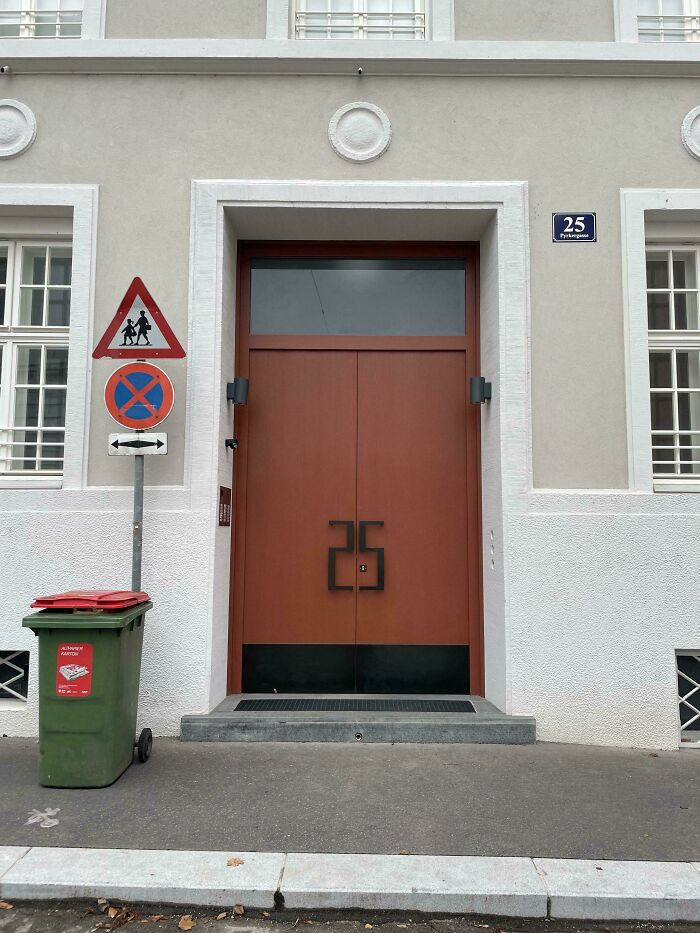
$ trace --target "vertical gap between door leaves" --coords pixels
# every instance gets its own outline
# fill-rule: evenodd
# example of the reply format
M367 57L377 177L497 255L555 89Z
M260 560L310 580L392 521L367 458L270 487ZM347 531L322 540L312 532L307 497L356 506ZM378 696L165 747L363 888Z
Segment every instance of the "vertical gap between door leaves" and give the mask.
M356 351L356 456L355 483L355 529L359 528L359 477L360 455L360 397L359 351ZM355 693L358 691L357 662L358 603L359 599L359 585L358 552L359 542L356 533L355 538L355 553L353 557L355 563L354 626L353 680Z

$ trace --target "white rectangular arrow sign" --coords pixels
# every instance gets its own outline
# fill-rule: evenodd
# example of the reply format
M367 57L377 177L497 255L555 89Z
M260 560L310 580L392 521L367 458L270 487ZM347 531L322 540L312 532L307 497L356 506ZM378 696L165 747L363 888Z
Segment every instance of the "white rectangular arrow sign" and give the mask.
M152 433L110 434L108 442L108 455L113 456L159 455L164 455L168 453L167 442L167 433Z

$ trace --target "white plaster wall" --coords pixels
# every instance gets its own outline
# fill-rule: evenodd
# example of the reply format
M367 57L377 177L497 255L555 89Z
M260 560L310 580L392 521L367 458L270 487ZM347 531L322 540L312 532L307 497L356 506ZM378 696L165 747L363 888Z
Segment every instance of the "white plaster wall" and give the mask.
M37 640L29 630L21 628L21 620L29 611L30 597L73 589L128 589L130 584L131 540L131 512L128 497L118 492L46 492L47 509L28 511L17 507L0 508L1 559L3 568L0 622L0 644L5 649L30 650L30 695L25 707L14 701L0 700L0 735L35 735L37 731ZM188 710L206 708L209 700L203 674L209 665L206 650L209 639L209 515L184 508L181 494L173 493L180 506L170 510L162 497L158 508L153 509L153 491L145 490L144 559L144 587L151 595L156 606L146 619L139 716L142 726L150 726L157 735L178 733L180 717ZM18 497L0 492L0 502Z
M700 514L691 504L688 514L669 497L640 496L632 504L615 495L592 502L541 494L551 511L538 511L537 495L529 498L530 512L510 517L510 660L512 675L512 712L536 714L539 739L546 740L674 749L679 743L675 664L675 648L700 649L697 607L700 603L700 583L694 570L699 556Z
M106 38L265 38L266 0L107 0L106 21Z
M615 38L614 17L614 0L508 0L504 3L498 3L493 0L455 0L455 38L459 40L544 41L611 41Z

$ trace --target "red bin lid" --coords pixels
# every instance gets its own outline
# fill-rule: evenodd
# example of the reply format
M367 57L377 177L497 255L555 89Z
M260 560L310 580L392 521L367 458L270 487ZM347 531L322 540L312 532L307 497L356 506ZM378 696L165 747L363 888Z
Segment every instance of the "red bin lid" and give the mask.
M68 609L77 609L115 611L127 608L149 600L149 594L144 592L122 591L84 591L76 590L49 596L37 597L31 604L31 608Z

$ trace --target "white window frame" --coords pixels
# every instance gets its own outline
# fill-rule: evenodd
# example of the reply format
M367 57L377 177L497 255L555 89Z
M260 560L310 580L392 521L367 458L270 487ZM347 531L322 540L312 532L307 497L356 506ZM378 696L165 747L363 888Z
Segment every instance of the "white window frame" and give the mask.
M681 218L687 223L690 211L700 221L700 189L622 189L621 194L623 276L623 309L627 395L627 423L629 486L631 492L700 493L700 478L668 479L653 477L650 402L649 337L647 303L646 256L650 241L655 242L655 236L648 236L648 213L653 212L653 220L671 223ZM688 244L683 236L683 245L687 250Z
M332 21L333 14L325 13L326 21L322 22L324 14L316 12L309 13L313 24L305 22L309 0L293 0L293 32L294 38L306 40L311 39L373 39L377 18L368 11L368 0L343 0L343 24ZM391 12L380 15L379 20L389 20L390 25L382 25L381 31L389 32L390 36L382 36L383 39L404 39L423 41L429 36L429 3L425 0L411 0L413 11L407 14L402 14L395 21ZM352 36L333 36L335 30L342 32L351 31ZM388 5L393 6L392 0L388 0Z
M26 325L20 323L21 283L21 269L24 250L33 248L70 247L72 253L72 241L68 238L18 239L12 240L1 238L0 247L8 250L8 263L4 322L0 326L0 344L2 348L2 375L0 379L0 471L17 448L11 444L15 440L14 431L24 431L37 434L37 445L27 442L22 446L37 446L37 467L40 460L42 433L65 433L65 424L60 428L46 428L40 424L35 428L15 425L15 407L16 401L18 348L23 347L42 347L42 371L38 387L41 399L40 414L43 409L43 393L46 386L43 380L44 348L69 348L70 326ZM60 468L43 470L36 468L30 471L12 470L0 473L2 477L41 478L62 476L64 469ZM43 289L45 293L51 289L48 283L49 267L47 266ZM64 441L49 446L60 446ZM45 295L45 314L47 308Z
M615 24L616 40L622 42L639 43L639 0L615 0ZM685 16L700 16L700 0L684 0ZM683 41L674 40L670 44L675 45L684 45ZM700 34L692 39L687 41L693 41L700 40ZM660 44L667 45L670 43L658 40ZM700 27L700 21L697 26Z
M0 185L0 207L5 208L8 215L21 217L23 208L33 208L36 215L41 208L61 207L72 214L72 245L73 251L68 376L66 403L64 464L62 476L15 474L0 475L0 489L58 489L83 490L87 485L87 460L89 417L90 351L92 344L91 326L94 298L94 265L98 188L92 185ZM32 239L47 239L37 233ZM3 234L3 239L12 239L9 235Z
M454 0L425 0L426 30L426 40L443 41L454 39ZM295 39L295 14L296 4L295 0L267 0L267 21L266 38L280 40ZM338 39L326 40L321 39L315 41L330 41L337 43ZM396 42L395 38L386 42ZM382 40L373 40L375 44Z
M80 39L99 39L105 37L106 4L107 0L83 0L83 6ZM30 14L34 7L35 0L16 0L17 11L25 15ZM43 41L51 41L51 37L36 37L26 25L18 38L37 38ZM56 37L56 41L71 41L69 38ZM1 37L0 41L11 41L13 37ZM76 36L73 41L80 41Z
M643 40L640 35L640 41L665 43L692 42L700 41L700 0L683 0L683 14L659 14L655 19L658 30L662 35L658 38ZM672 32L675 26L676 30L680 27L689 34L682 39L664 37L665 31ZM655 24L647 22L648 16L644 15L644 22L642 22L642 15L638 13L638 32L644 27L648 28ZM676 22L680 17L681 23ZM658 3L664 0L657 0Z
M700 350L700 330L653 330L649 329L649 351L672 352L672 385L667 389L650 387L651 396L657 393L665 394L672 393L674 427L670 430L652 432L652 460L654 455L653 440L655 434L671 435L697 434L697 443L700 450L700 432L678 430L678 403L677 372L675 358L675 351ZM647 255L655 253L671 254L675 252L694 254L696 285L700 284L700 245L680 242L660 242L651 236L647 239ZM654 479L655 487L668 484L671 490L676 483L685 486L689 483L696 483L700 492L700 471L695 475L673 472L655 474ZM667 449L674 451L674 459L668 462L676 467L681 464L678 448L675 444ZM669 281L669 289L662 290L650 289L647 281L647 294L666 293L672 294ZM669 301L670 324L674 323L674 303ZM700 298L700 293L696 287L687 291L696 293L696 300Z

